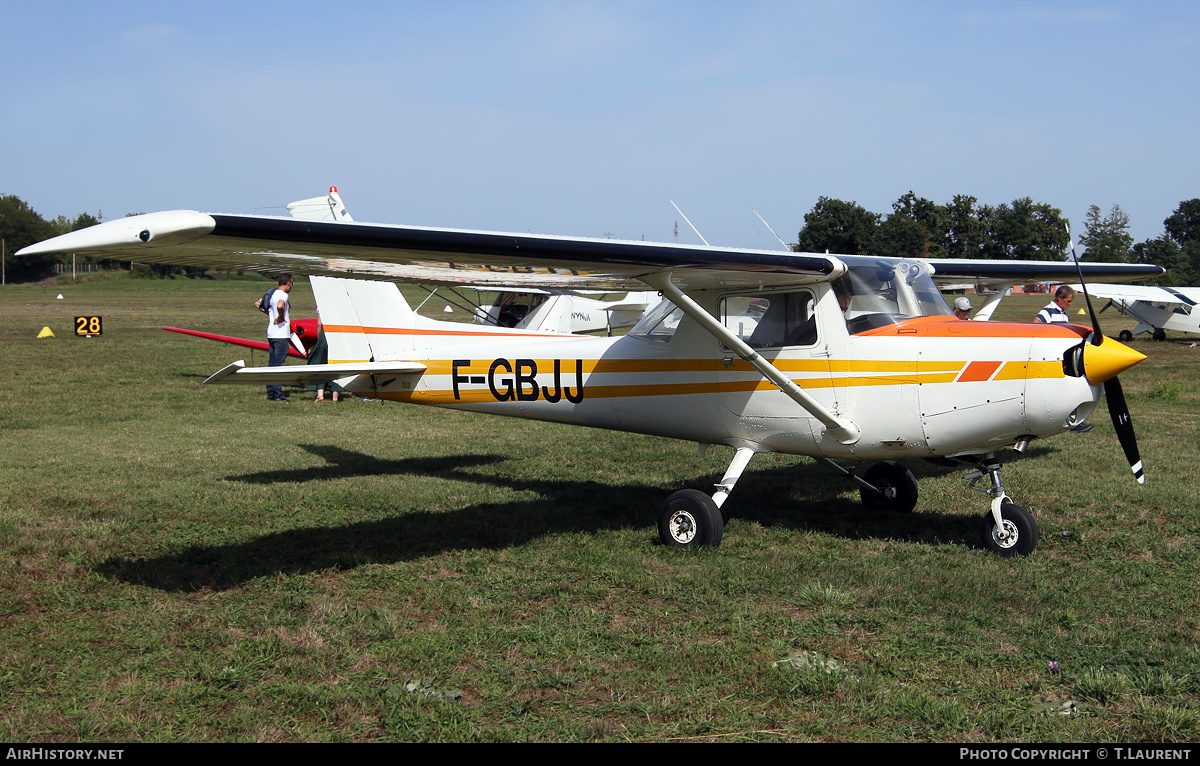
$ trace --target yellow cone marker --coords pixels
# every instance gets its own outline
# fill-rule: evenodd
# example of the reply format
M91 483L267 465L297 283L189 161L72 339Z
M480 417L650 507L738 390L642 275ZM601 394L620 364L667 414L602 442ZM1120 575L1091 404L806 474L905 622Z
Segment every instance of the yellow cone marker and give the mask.
M52 331L48 326L44 326L37 336L37 338L56 337Z

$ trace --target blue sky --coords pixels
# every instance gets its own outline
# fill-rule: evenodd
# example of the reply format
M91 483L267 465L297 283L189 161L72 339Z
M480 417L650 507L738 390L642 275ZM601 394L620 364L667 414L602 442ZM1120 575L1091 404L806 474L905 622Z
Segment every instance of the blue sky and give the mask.
M777 248L752 206L789 242L820 195L852 200L880 214L908 190L941 203L966 193L992 205L1027 196L1060 208L1080 232L1088 205L1123 207L1137 241L1162 234L1162 221L1185 199L1200 197L1197 78L1200 69L1200 5L1183 2L599 2L179 3L0 2L0 46L7 70L0 96L0 193L18 194L46 217L102 211L106 218L169 209L263 213L336 184L357 220L669 241L678 220L680 243L698 241L672 207L673 199L713 245Z

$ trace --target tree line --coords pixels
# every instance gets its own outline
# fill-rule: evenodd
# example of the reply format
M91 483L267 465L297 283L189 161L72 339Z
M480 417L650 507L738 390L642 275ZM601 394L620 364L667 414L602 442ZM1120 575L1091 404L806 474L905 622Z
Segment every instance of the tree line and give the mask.
M99 222L97 218L83 212L71 220L61 215L48 222L25 202L15 195L2 195L0 199L0 237L4 242L5 261L4 272L6 282L22 282L35 281L52 275L55 264L64 261L62 254L13 258L11 254L19 249L51 237L93 225ZM99 259L83 259L91 264ZM65 256L65 263L70 263L70 256Z
M53 275L57 264L72 264L72 254L48 254L13 258L12 254L23 247L56 236L98 224L100 219L88 213L82 213L72 218L62 215L47 221L24 201L15 195L1 195L0 200L0 237L4 244L4 277L6 282L15 283L37 281ZM179 274L190 277L204 276L204 268L150 264L133 264L131 270L136 276L157 277L172 277ZM102 268L131 268L130 262L80 254L74 258L77 265L93 265Z
M898 257L1063 260L1070 244L1061 210L1027 197L996 205L980 204L974 196L956 195L948 204L938 204L908 191L892 204L892 212L885 216L867 210L856 203L821 196L805 218L794 249L801 251L877 255ZM1136 244L1129 232L1129 217L1115 203L1106 215L1095 204L1089 208L1078 241L1082 260L1157 264L1169 270L1162 283L1174 285L1200 285L1200 199L1185 200L1165 221L1162 235ZM85 212L71 219L61 215L48 222L15 194L0 196L0 236L5 242L5 281L28 282L51 276L57 263L70 263L71 255L56 254L10 258L15 250L57 235L97 224L99 219ZM160 265L138 266L135 271L146 276L203 275L203 269ZM116 268L127 263L89 256L79 256L78 262Z
M1063 260L1071 244L1061 210L1027 197L996 205L980 204L975 196L957 195L947 204L938 204L908 191L892 204L892 212L885 216L867 210L856 203L821 196L805 218L794 249L799 251L932 258ZM1169 270L1162 280L1165 285L1200 285L1200 199L1185 200L1164 222L1164 234L1136 244L1129 232L1129 217L1115 203L1106 215L1095 205L1090 206L1077 242L1081 260L1108 262L1153 263Z

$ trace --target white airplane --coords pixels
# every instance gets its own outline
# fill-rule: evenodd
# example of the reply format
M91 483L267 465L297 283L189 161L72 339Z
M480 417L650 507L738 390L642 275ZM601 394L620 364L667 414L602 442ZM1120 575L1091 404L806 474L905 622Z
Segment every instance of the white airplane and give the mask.
M1200 309L1196 308L1200 301L1200 287L1164 287L1133 285L1106 285L1089 286L1089 294L1108 300L1117 311L1138 321L1138 325L1132 330L1121 330L1117 337L1123 342L1128 342L1136 335L1152 330L1152 338L1157 341L1165 340L1167 330L1191 333L1200 333ZM1077 291L1082 286L1078 285L1073 286ZM1107 304L1101 311L1107 309Z
M25 248L21 255L75 250L138 261L309 275L329 343L329 365L253 368L237 362L212 375L208 383L305 384L336 380L351 392L392 400L642 433L732 447L735 455L713 493L684 489L668 497L657 513L661 541L673 546L718 546L723 536L722 508L754 454L770 451L810 456L854 480L866 508L907 512L917 505L918 483L899 460L946 458L971 466L970 486L992 498L979 524L983 546L1004 556L1030 554L1039 530L1031 513L1009 499L1000 479L998 450L1063 433L1092 414L1103 389L1125 457L1139 482L1145 479L1118 373L1146 357L1084 326L956 320L930 277L972 280L1133 279L1160 275L1159 267L1123 264L905 259L753 250L175 211L114 220ZM437 321L415 314L403 299L394 281L660 291L666 298L623 337L596 337ZM839 463L875 461L861 476Z
M618 301L607 301L584 297L588 293L599 293L603 291L574 291L562 289L517 288L466 286L460 289L496 294L489 306L466 298L456 290L454 294L468 304L475 323L545 332L586 333L606 330L610 335L614 329L631 326L641 319L648 310L659 303L661 298L656 291L629 292Z

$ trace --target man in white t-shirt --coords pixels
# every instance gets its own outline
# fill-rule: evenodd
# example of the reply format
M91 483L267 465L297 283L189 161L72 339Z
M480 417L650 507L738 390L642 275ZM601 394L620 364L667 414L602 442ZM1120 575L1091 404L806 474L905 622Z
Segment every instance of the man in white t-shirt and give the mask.
M269 366L283 366L287 358L291 335L289 294L293 284L292 274L285 273L278 276L278 287L272 294L269 302L267 335L269 347ZM288 401L280 385L267 386L267 401Z

